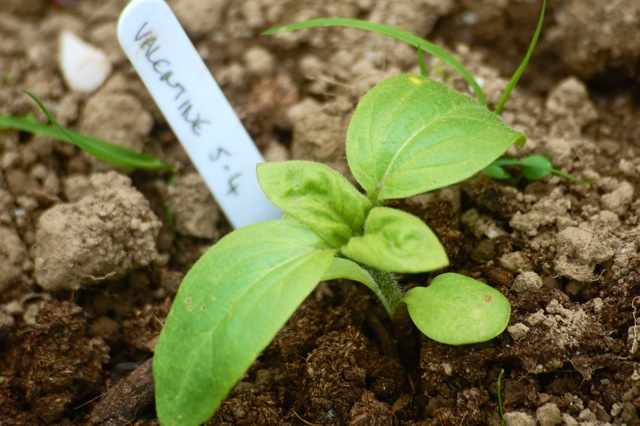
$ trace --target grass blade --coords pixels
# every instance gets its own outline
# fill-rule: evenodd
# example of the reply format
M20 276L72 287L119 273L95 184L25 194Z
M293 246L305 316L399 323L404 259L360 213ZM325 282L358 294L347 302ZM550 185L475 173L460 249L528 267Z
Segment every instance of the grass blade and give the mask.
M53 127L36 122L32 119L16 117L8 115L0 115L0 129L11 128L35 134L40 134L67 143L73 143L83 150L99 159L119 167L142 169L173 170L172 166L151 155L134 151L122 146L111 143L89 136L76 133L67 129L59 123L37 97L30 93L26 92L38 105L46 116L56 126Z
M422 50L419 46L418 48L418 60L421 73L422 77L428 77L426 67Z
M531 57L540 35L544 19L546 7L546 0L543 0L541 12L535 32L527 52L521 64L511 78L501 97L498 104L495 109L496 114L501 114L508 99L513 89L514 89L525 70Z
M385 24L369 22L357 19L343 18L323 18L306 21L301 23L291 24L270 29L261 33L264 35L272 35L284 32L321 27L339 26L360 29L385 35L406 43L432 55L454 68L467 82L471 87L480 102L486 105L487 101L483 91L473 76L464 66L445 50L417 36L408 32Z
M13 129L33 134L39 134L63 142L70 143L70 142L59 129L51 126L39 123L34 116L30 114L20 117L4 114L0 114L0 130Z

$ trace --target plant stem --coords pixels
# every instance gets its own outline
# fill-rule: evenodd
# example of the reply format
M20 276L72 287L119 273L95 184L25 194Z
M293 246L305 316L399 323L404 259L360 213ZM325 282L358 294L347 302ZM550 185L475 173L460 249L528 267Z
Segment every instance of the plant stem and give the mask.
M376 268L364 265L360 266L366 270L374 281L378 289L376 293L381 300L390 317L393 317L399 306L404 293L398 284L393 274L389 272L383 271Z
M417 355L414 334L414 326L409 314L406 304L402 302L404 293L397 281L392 273L384 271L368 266L362 265L374 280L379 290L376 294L378 294L390 317L396 338L401 359L408 364L413 363L416 359Z

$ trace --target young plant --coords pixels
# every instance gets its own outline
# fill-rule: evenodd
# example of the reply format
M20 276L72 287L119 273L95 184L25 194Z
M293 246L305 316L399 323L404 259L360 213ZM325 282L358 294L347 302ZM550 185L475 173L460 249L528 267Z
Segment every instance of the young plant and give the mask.
M522 178L530 180L537 180L542 179L550 174L554 174L575 182L588 184L592 183L590 181L582 180L576 178L553 167L553 165L547 157L535 154L519 159L500 158L484 169L483 173L492 178L496 179L507 180L514 184L518 184ZM515 176L506 169L514 166L522 168Z
M420 332L441 343L456 345L485 341L503 332L510 317L510 304L500 292L472 278L453 273L439 274L428 287L416 287L404 293L392 273L416 273L437 270L448 265L448 258L439 240L426 224L411 214L385 206L385 201L408 197L459 182L484 169L514 143L524 145L525 136L505 126L497 115L478 102L424 76L407 74L393 77L378 84L363 97L353 115L347 132L346 149L349 168L365 194L358 191L347 179L326 165L305 161L260 164L257 170L259 182L267 197L286 214L284 219L259 223L231 232L205 253L184 278L156 346L153 365L158 417L164 425L198 425L210 417L225 397L319 281L344 278L361 282L377 295L394 323L402 323L409 316Z

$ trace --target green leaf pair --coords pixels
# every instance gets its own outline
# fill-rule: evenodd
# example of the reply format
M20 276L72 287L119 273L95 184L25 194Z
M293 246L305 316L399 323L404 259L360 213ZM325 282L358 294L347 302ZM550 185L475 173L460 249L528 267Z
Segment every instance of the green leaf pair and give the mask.
M157 411L163 425L186 425L202 423L214 412L230 390L320 280L347 278L363 283L379 297L393 321L399 321L398 308L404 302L415 325L429 337L446 344L466 344L491 339L503 331L509 319L510 304L498 291L473 279L452 273L439 275L428 288L414 288L405 295L391 273L415 273L436 270L449 264L443 245L427 225L414 215L384 206L386 200L407 197L461 181L489 165L513 143L524 144L525 136L503 125L499 118L483 105L425 77L416 75L401 75L381 82L362 98L352 118L347 134L346 149L350 170L366 194L360 193L347 179L326 165L305 161L260 164L257 170L259 182L267 197L286 214L284 220L263 222L232 232L207 251L184 278L154 352Z
M540 155L531 155L522 159L516 159L502 158L495 161L483 170L483 173L494 179L509 180L517 184L523 178L530 180L537 180L542 179L550 174L558 175L574 182L589 184L591 181L581 180L576 178L553 167L552 163L547 157ZM513 166L521 167L521 172L515 175L515 176L505 168Z

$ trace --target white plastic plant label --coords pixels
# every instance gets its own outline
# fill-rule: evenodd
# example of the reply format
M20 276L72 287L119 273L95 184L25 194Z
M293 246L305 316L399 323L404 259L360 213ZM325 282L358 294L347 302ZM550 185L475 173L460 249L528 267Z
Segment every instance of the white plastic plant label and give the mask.
M210 189L230 223L236 228L266 220L280 218L283 214L264 195L258 183L255 166L264 161L260 153L170 8L163 0L132 0L120 16L118 27L118 37L121 45L171 127Z

